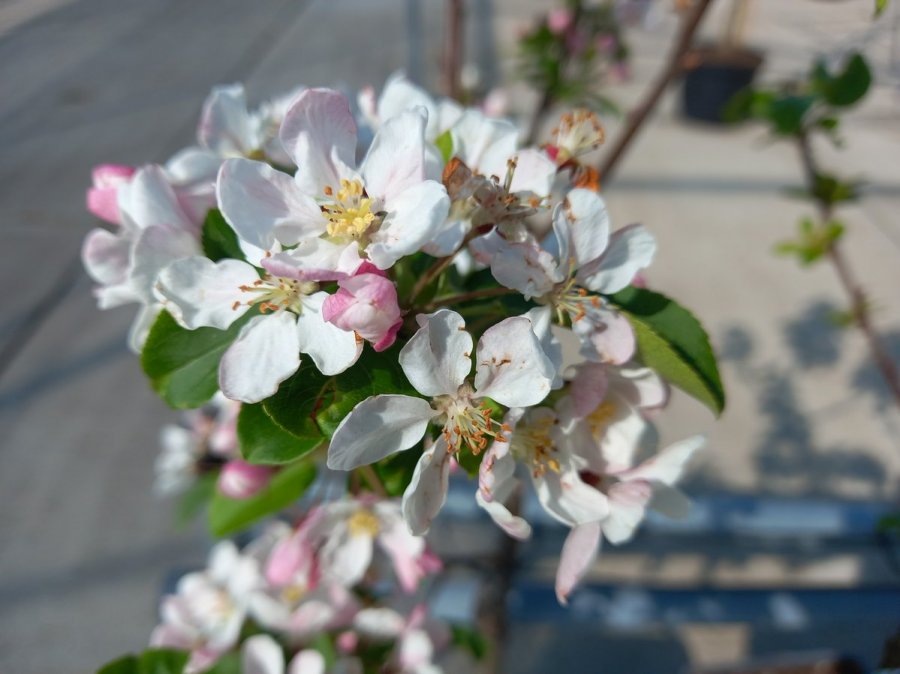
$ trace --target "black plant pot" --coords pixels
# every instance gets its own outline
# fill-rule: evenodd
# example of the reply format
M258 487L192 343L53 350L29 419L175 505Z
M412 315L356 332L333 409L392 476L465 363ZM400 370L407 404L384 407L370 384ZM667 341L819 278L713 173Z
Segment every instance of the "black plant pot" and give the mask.
M747 49L707 47L693 49L686 57L684 66L685 74L683 89L683 111L685 116L691 119L714 123L723 123L725 110L728 103L738 92L752 84L755 74L763 59L760 53Z

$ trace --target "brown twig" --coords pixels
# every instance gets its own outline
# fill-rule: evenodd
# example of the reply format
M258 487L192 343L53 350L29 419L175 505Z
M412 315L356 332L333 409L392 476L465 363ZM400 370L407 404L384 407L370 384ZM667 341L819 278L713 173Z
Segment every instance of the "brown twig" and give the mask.
M361 474L366 483L372 490L375 494L382 498L388 498L389 495L384 484L372 466L373 465L365 465L358 468Z
M856 279L845 258L838 239L830 243L827 256L851 302L851 313L857 326L864 334L874 361L888 386L898 406L900 406L900 373L896 364L885 349L874 326L865 293ZM807 184L811 194L815 195L815 190L820 173L808 134L802 130L797 136L797 142ZM814 196L822 225L826 225L831 221L833 213L832 203Z
M465 249L472 240L485 232L485 226L473 227L465 236L462 242L451 255L438 259L433 265L426 270L413 287L409 297L410 304L414 303L415 300L427 286L439 276L452 262L458 252Z
M684 57L693 42L693 38L703 17L713 0L696 0L691 13L684 19L679 36L671 52L666 66L638 106L629 113L626 126L619 136L599 167L600 179L607 185L619 162L638 133L651 112L655 109L662 95L671 81L681 72Z
M444 93L453 100L459 100L462 94L460 76L462 62L464 18L464 7L463 0L447 0L446 4L447 10L447 30L444 47L442 74Z
M444 306L454 305L469 301L480 299L496 297L515 293L516 291L510 289L502 286L498 286L489 288L467 292L435 300L427 304L423 307L424 311L429 312Z

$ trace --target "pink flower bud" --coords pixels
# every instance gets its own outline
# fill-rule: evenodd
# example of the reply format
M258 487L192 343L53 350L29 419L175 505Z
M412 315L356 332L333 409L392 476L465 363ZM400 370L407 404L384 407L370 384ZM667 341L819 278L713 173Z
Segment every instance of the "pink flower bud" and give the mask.
M247 463L241 460L231 460L223 467L220 473L217 485L220 492L226 496L235 499L246 499L252 497L268 484L272 476L272 469Z
M136 171L135 167L111 164L104 164L94 167L92 174L93 186L87 190L86 204L88 211L100 218L113 224L121 224L121 218L118 205L118 191L119 187L129 182Z
M346 631L340 634L339 634L336 640L336 646L343 654L352 654L356 649L359 642L359 638L357 634L351 631Z
M364 263L353 277L338 280L339 290L324 301L322 313L325 320L345 330L352 330L371 343L376 351L381 351L391 346L402 323L401 314L398 303L396 289L392 282L370 264Z
M565 8L555 8L548 13L547 20L547 25L550 31L555 34L560 35L567 31L571 23L573 17L571 11Z

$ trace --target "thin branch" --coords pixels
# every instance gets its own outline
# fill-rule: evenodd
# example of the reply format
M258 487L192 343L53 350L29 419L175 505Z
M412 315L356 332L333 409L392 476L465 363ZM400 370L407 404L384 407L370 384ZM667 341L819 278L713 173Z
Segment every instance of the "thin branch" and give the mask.
M372 466L373 465L365 465L358 468L366 483L372 490L376 494L382 498L388 498L389 495L384 484Z
M889 388L899 408L900 406L900 369L885 349L874 326L865 293L850 268L840 246L840 240L831 242L827 252L827 256L851 302L851 312L855 322L866 338L873 359ZM811 194L815 195L816 186L820 173L808 134L802 130L797 136L797 142L807 184ZM820 198L814 197L822 224L825 225L831 221L833 213L832 204Z
M423 307L424 311L431 312L440 307L454 305L469 301L480 299L496 297L515 293L516 291L510 289L502 286L498 286L489 288L467 292L438 299L431 302Z
M446 95L453 100L459 100L462 94L460 76L462 62L464 19L464 9L463 0L446 0L447 14L447 31L445 41L442 68L443 89Z
M604 185L608 183L622 157L642 127L649 115L655 108L670 82L681 73L684 57L691 45L695 34L703 17L713 0L697 0L691 12L684 20L680 34L671 52L666 66L637 108L629 113L627 125L599 167L600 179Z
M466 248L471 241L478 236L484 233L485 226L473 227L465 236L462 242L451 255L438 259L432 266L428 268L415 284L410 294L409 301L412 305L415 300L427 286L439 276L450 265L457 254Z

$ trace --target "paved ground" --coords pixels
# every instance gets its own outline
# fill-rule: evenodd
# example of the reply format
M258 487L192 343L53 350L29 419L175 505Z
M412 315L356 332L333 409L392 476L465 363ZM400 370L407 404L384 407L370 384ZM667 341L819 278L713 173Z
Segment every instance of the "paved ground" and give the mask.
M256 100L294 85L378 83L398 66L434 84L440 31L440 0L308 0L193 0L33 2L0 2L0 225L5 241L0 283L6 290L0 328L0 489L7 514L0 528L0 671L27 674L84 671L116 653L142 646L153 624L156 594L168 569L202 561L206 542L199 531L171 533L170 513L148 491L159 425L173 417L151 394L123 340L132 311L97 312L78 260L79 243L92 223L81 207L91 166L101 162L139 163L162 160L190 140L200 104L212 84L243 80ZM705 320L722 359L730 407L719 422L691 401L678 397L661 422L668 440L704 429L711 447L693 482L700 488L896 501L900 474L900 421L872 370L859 335L829 331L823 319L845 300L828 267L802 270L769 254L773 242L785 237L806 208L782 195L781 187L799 184L798 160L790 148L769 144L758 129L714 130L678 120L674 90L625 162L607 194L616 224L643 221L658 235L661 250L650 281L692 307ZM828 163L871 184L868 197L848 211L848 256L876 301L878 325L900 357L900 121L897 114L897 54L892 51L889 19L871 27L868 2L759 1L750 41L769 50L764 77L777 79L803 70L810 55L864 42L870 47L881 85L846 125L846 150L821 149ZM509 41L531 12L546 3L478 0L470 4L484 20L471 26L470 39L481 54L510 55ZM612 94L625 106L635 100L664 57L674 23L664 12L655 29L635 31L635 80ZM484 39L488 20L502 38L496 45ZM840 583L856 581L864 568L838 577ZM514 95L517 104L527 105L528 95ZM742 655L740 644L722 658Z

